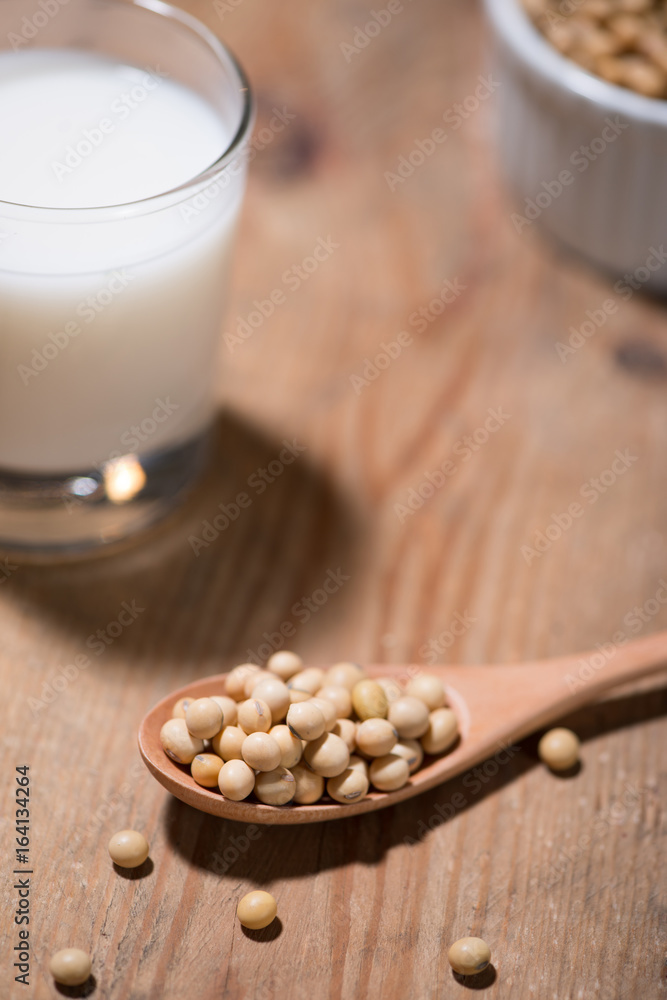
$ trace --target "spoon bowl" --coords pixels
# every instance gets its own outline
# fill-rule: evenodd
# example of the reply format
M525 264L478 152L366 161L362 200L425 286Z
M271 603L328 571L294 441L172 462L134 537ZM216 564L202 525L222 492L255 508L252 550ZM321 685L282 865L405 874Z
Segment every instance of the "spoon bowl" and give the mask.
M201 697L225 693L225 673L195 681L163 698L142 720L138 735L140 755L155 778L177 798L209 814L248 823L285 825L317 822L348 817L393 805L432 788L476 765L517 740L589 702L609 688L659 670L667 664L667 632L661 632L614 649L608 657L597 651L543 661L491 666L446 665L430 667L380 664L363 667L369 678L388 677L407 680L421 673L437 674L444 683L449 703L459 720L459 740L450 751L436 757L426 756L422 766L401 789L388 793L371 790L363 800L345 805L325 800L311 805L269 806L249 800L234 803L217 792L197 785L186 767L175 763L165 754L160 741L160 728L172 715L173 705L183 696Z

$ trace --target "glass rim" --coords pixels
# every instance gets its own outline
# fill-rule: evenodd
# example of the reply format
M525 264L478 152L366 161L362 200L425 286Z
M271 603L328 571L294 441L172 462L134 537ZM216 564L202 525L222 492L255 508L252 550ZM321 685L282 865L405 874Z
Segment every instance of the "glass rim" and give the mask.
M238 92L242 94L243 106L238 127L226 148L214 163L183 183L160 193L128 202L102 206L71 207L41 206L8 201L0 198L0 207L31 213L39 213L42 219L45 213L53 213L61 219L66 215L81 219L84 215L93 213L101 221L105 216L146 214L164 207L163 202L174 204L186 199L194 189L205 187L212 182L233 162L250 133L254 120L254 100L249 81L240 63L228 47L199 19L163 0L103 0L107 4L128 7L137 7L179 23L199 36L209 47L222 64L227 63L235 74L239 85Z

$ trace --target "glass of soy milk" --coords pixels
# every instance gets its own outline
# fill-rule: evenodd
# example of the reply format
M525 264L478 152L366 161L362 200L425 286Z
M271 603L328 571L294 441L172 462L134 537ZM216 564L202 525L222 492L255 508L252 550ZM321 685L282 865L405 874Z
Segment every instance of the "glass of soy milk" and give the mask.
M231 55L205 26L182 11L155 0L39 0L1 0L0 11L0 548L41 555L77 553L127 536L162 517L193 484L204 459L214 417L218 343L235 232L244 190L253 107L247 81Z

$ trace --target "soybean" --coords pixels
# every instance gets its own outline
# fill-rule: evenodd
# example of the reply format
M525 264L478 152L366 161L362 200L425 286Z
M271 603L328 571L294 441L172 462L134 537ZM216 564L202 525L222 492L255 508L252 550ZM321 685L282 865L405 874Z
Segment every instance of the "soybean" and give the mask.
M323 683L324 677L324 671L319 668L308 668L292 676L288 683L289 690L307 691L309 695L314 696Z
M356 745L356 736L357 724L349 718L338 718L332 727L331 732L343 739L351 753L352 753Z
M348 689L340 685L325 685L317 691L316 696L321 699L327 699L333 703L336 713L336 718L346 718L350 716L352 709L351 695Z
M216 753L204 753L196 756L192 762L191 767L191 772L192 776L197 783L203 787L212 788L218 786L218 776L223 763L222 759Z
M425 703L416 697L412 696L406 696L393 701L389 706L388 719L395 728L400 738L418 738L424 735L429 727L429 710Z
M554 728L543 735L538 745L538 753L542 761L553 771L560 771L569 770L578 762L580 746L578 737L571 730L564 728Z
M389 704L404 696L404 692L399 684L394 678L378 678L377 682L382 688L387 698Z
M276 806L285 805L293 800L296 792L296 786L295 779L291 771L285 767L280 766L271 771L261 773L256 776L254 789L256 797L264 804Z
M66 986L78 986L86 982L90 976L92 967L90 956L83 950L76 948L67 948L56 952L50 960L49 969L56 982Z
M371 762L369 774L371 784L380 791L392 791L400 789L407 783L410 774L408 762L401 756L390 753L384 756L376 758Z
M164 723L160 732L160 741L165 752L172 760L182 764L190 764L196 755L204 750L203 740L192 736L187 727L185 719L173 718Z
M369 781L367 776L359 769L347 767L340 775L329 778L327 785L327 792L335 801L345 804L362 800L367 795L369 788Z
M356 734L357 747L361 752L370 757L381 757L390 752L396 743L398 738L397 731L387 719L370 718L358 724Z
M377 682L372 680L363 680L354 685L352 692L352 704L355 712L361 721L374 717L381 718L386 718L388 713L388 701L385 692Z
M401 740L392 748L391 752L403 757L408 763L411 774L418 770L422 763L424 758L424 751L420 743L415 740Z
M329 778L339 775L348 767L350 754L346 744L341 738L331 733L325 733L316 740L308 742L304 750L304 759L316 774Z
M241 703L238 707L237 723L247 735L258 732L267 733L271 727L272 723L272 716L271 711L267 703L258 698L252 698Z
M421 738L421 743L425 752L429 754L439 754L450 748L456 741L458 734L458 722L455 714L450 708L439 708L430 713L427 732Z
M488 966L491 956L490 948L483 939L476 937L467 937L458 940L450 948L448 952L448 959L453 970L461 975L473 975L482 971Z
M179 699L174 705L172 711L172 718L180 718L185 719L185 712L189 704L193 702L194 698L186 696Z
M324 778L310 770L305 764L299 763L292 769L292 773L295 780L296 788L294 799L295 802L302 805L315 803L322 797L324 790Z
M433 675L419 675L411 680L406 687L406 695L420 699L426 705L430 712L438 708L445 707L447 702L444 686L439 678Z
M223 711L219 704L209 697L197 699L189 704L185 711L185 722L190 733L195 737L201 739L209 739L216 735L221 729L223 724Z
M287 724L294 735L303 740L309 741L317 739L325 732L325 718L321 710L309 700L301 703L291 705L287 715Z
M259 680L253 680L251 696L266 703L269 707L273 724L280 722L285 718L290 704L290 692L285 683L278 678L270 676L260 676Z
M242 746L247 736L243 729L237 726L234 725L226 727L212 739L211 744L213 750L217 754L225 761L237 759L242 759Z
M349 760L348 769L357 769L367 777L369 774L369 767L368 762L359 756L352 753Z
M250 674L260 672L260 668L253 664L242 664L233 668L227 676L225 684L225 691L228 696L236 701L242 701L245 697L245 684L247 679Z
M267 733L256 732L247 736L242 745L242 755L245 762L256 771L271 771L279 766L282 754L279 744Z
M237 720L237 703L231 698L227 696L210 695L211 699L219 705L223 713L223 725L235 725Z
M301 759L303 750L301 740L294 736L287 725L280 724L271 728L269 734L277 743L281 751L281 755L280 764L284 767L290 768L297 764Z
M310 702L318 707L324 716L325 722L325 727L326 731L331 731L336 722L338 716L337 715L335 705L328 699L316 696L310 699Z
M364 679L364 671L358 664L349 662L342 662L334 665L325 673L325 684L328 686L341 686L352 692L354 687L360 680Z
M147 859L149 852L149 845L147 840L140 832L133 830L122 830L112 836L108 844L108 850L112 861L120 867L131 869L141 866Z
M267 669L284 681L288 680L303 668L303 660L296 654L289 651L280 651L273 654L269 659L267 663Z
M246 895L238 902L237 915L242 926L254 930L261 929L269 925L275 918L277 914L277 904L275 898L265 891L257 890Z
M233 759L223 764L218 776L218 787L225 797L233 801L240 801L248 797L253 790L255 782L255 775L253 770L242 760Z
M290 704L294 704L299 703L310 700L312 696L308 691L296 689L289 689L290 699Z

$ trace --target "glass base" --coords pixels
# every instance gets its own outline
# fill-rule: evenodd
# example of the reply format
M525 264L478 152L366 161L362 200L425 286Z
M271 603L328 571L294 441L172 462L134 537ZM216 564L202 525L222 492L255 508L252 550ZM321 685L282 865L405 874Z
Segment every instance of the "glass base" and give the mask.
M165 449L139 456L127 455L109 462L98 468L56 475L17 474L0 470L0 549L18 556L39 558L76 556L123 540L149 527L167 515L191 490L204 468L212 434L208 430L197 437L170 449Z

